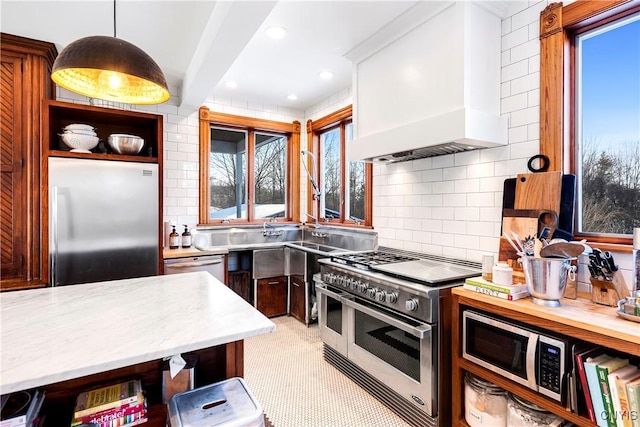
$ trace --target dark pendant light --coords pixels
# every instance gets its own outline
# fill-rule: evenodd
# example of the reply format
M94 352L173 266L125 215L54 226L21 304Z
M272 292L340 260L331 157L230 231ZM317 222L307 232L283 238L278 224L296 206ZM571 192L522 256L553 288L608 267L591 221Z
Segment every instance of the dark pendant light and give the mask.
M90 36L76 40L63 49L54 62L51 77L56 84L71 91L88 97L129 104L157 104L167 101L170 97L165 77L162 71L152 58L142 50L129 42L116 38L116 8L114 0L114 36Z

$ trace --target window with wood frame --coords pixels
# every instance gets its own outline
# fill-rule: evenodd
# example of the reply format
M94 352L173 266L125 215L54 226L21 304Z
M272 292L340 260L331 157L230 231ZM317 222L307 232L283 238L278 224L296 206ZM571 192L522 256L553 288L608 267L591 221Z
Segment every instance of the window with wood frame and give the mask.
M311 143L313 155L308 158L309 165L308 170L310 175L317 174L309 183L309 210L319 221L357 226L372 226L372 168L371 164L359 161L349 161L347 157L348 145L353 138L352 107L348 106L334 113L314 121L308 120L307 125L308 139ZM319 188L315 191L313 181L317 182Z
M575 228L575 238L585 238L592 242L620 244L631 244L633 228L640 226L640 7L636 1L578 1L563 7L561 3L550 4L542 13L540 24L541 72L540 150L551 158L551 169L576 174L577 179Z
M299 148L300 122L286 123L212 112L207 107L201 107L199 136L200 144L200 153L199 223L211 225L233 223L261 223L265 221L289 221L299 216L299 172L300 152Z

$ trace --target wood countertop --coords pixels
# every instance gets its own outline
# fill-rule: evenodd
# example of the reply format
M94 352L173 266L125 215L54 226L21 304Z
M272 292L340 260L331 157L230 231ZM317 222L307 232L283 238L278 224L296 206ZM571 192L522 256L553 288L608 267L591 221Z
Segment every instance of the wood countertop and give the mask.
M274 331L276 325L225 285L206 272L178 274L0 293L0 335L1 351L0 388L3 394L81 377L245 339L249 337Z
M218 248L209 250L203 250L193 247L188 248L183 248L173 249L163 248L163 259L170 259L190 257L210 255L228 254L228 249L223 247Z
M523 316L535 317L540 319L539 326L544 328L546 324L554 323L568 328L562 331L574 337L571 331L582 330L601 336L604 340L608 338L628 343L630 348L618 348L618 350L625 351L635 354L640 355L640 323L635 322L624 319L616 314L617 308L593 303L586 299L560 299L561 307L547 307L534 303L531 298L527 298L515 301L505 300L458 287L453 289L452 293L460 297L460 303L463 304L465 299L476 301L488 307L493 306L499 309L498 314L503 314L517 318Z

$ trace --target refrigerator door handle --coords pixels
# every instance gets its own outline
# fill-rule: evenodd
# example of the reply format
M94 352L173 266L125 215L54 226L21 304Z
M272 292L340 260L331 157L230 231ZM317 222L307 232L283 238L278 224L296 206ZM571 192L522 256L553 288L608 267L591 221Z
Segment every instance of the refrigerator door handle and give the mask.
M56 286L57 284L56 280L57 276L56 272L57 270L58 235L58 186L52 187L51 206L50 212L51 216L50 220L51 234L50 266L51 278L51 286Z

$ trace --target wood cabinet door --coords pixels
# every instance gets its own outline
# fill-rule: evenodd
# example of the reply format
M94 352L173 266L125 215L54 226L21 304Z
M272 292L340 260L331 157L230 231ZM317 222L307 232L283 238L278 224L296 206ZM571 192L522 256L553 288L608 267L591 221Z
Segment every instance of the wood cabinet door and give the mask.
M244 299L250 303L252 303L251 292L251 285L250 274L248 271L240 270L238 271L233 271L228 273L228 284L229 288L230 288Z
M305 287L305 283L302 276L292 275L290 278L291 287L290 288L290 313L293 317L302 322L306 322L306 308Z
M257 293L256 298L258 310L268 317L272 317L282 315L287 313L287 280L286 276L272 278L260 279L257 282Z
M27 251L26 226L27 199L25 167L24 138L22 126L22 110L23 76L24 59L20 56L3 53L1 59L0 99L2 99L2 112L0 146L0 211L1 265L0 276L4 279L14 279L27 280L24 260Z

